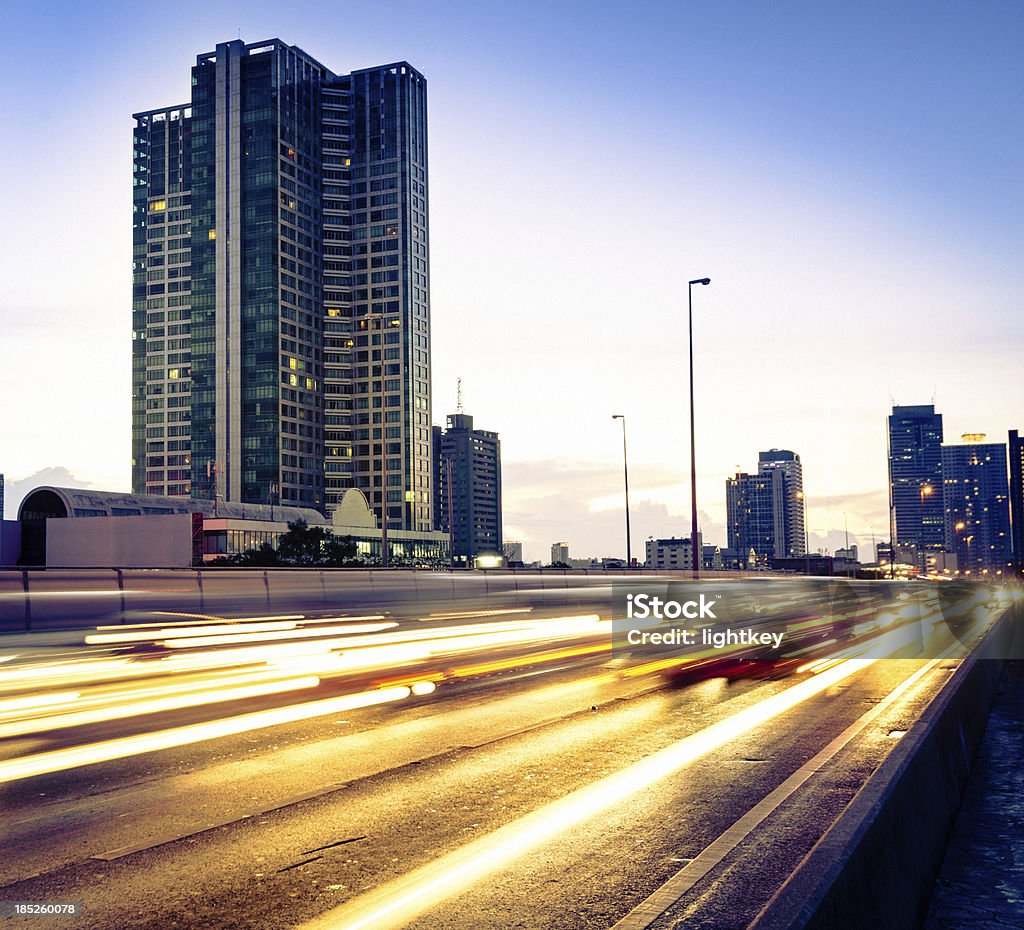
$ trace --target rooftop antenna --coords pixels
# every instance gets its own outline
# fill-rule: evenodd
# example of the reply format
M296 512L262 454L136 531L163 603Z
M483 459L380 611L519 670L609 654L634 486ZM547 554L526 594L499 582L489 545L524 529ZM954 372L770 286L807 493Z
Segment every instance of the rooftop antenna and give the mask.
M462 396L462 380L461 377L457 379L457 402L456 409L458 414L462 414L464 412Z

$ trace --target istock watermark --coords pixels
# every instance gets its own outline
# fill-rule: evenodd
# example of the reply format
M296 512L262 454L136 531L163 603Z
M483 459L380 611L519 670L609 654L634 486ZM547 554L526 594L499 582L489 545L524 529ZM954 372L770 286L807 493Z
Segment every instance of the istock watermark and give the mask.
M758 578L664 581L664 577L626 582L614 588L613 626L613 656L624 666L653 664L652 669L701 665L707 674L741 674L749 667L784 672L812 668L816 663L851 656L873 659L934 658L957 650L969 652L1004 614L1020 610L1023 589L980 584L863 581L834 578L788 578L768 575Z

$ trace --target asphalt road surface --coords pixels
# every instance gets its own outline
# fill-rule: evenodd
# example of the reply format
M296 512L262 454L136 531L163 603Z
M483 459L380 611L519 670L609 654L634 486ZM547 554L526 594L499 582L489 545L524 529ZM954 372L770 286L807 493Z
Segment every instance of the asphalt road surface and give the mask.
M608 640L599 618L467 613L421 621L310 617L274 632L290 634L320 623L319 643L341 626L383 624L364 645L340 654L363 656L333 665L317 653L318 683L293 690L274 690L308 676L310 667L257 666L247 652L257 627L212 649L169 648L170 634L79 646L56 638L39 647L26 639L0 652L2 671L35 670L48 687L0 693L0 903L76 903L76 916L8 917L10 927L166 930L173 928L459 928L602 928L737 928L747 926L947 679L962 652L953 638L926 658L899 658L898 628L872 630L871 642L890 637L894 647L865 653L838 642L803 665L759 666L755 677L716 677L721 668L673 685L662 669L628 666L600 644ZM527 631L537 622L556 636L531 639ZM235 695L231 701L208 701L208 692Z

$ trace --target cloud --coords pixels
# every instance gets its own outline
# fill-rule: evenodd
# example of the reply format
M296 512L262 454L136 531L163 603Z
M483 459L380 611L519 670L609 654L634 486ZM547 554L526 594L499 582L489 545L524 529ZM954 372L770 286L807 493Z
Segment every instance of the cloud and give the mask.
M4 479L4 519L16 519L18 510L22 500L34 489L41 486L49 486L79 488L87 489L93 486L90 482L79 479L65 466L51 466L36 472L23 479L17 480Z
M587 499L586 482L578 486L569 483L558 493L530 496L517 489L511 501L506 494L503 518L503 536L506 541L523 541L525 560L547 562L550 557L550 545L557 541L568 541L572 558L625 556L625 529L623 508L594 510ZM663 504L645 500L630 501L632 556L642 561L644 557L644 543L648 537L690 536L690 515L673 513ZM726 533L724 525L716 523L702 510L699 515L701 531L707 542L725 545Z
M621 461L614 464L558 458L554 459L503 462L502 468L503 488L514 489L515 495L536 496L560 492L566 488L572 488L574 497L594 499L622 493L623 478ZM630 462L630 495L681 482L685 476L665 465Z

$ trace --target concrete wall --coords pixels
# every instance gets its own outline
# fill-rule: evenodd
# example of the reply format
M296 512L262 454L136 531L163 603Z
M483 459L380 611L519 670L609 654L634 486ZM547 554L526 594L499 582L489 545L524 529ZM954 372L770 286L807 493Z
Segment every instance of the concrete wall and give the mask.
M1004 657L1009 654L1019 614L1012 610L999 621L976 652L960 664L948 682L847 807L753 923L748 930L903 930L920 926L946 847L998 684Z
M126 517L89 517L46 520L46 566L56 568L109 567L136 568L176 568L189 567L191 563L191 514L175 514Z

